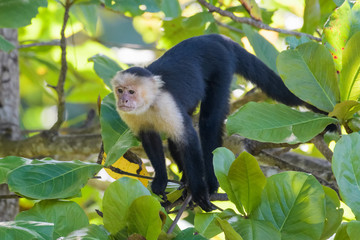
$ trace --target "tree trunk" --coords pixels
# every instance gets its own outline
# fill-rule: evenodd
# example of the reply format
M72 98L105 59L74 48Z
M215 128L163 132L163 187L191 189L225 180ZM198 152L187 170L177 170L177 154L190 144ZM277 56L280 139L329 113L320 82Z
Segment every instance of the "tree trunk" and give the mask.
M21 135L19 125L19 103L20 99L19 94L19 75L18 52L16 49L8 53L0 51L0 138L11 140L19 140ZM0 185L0 221L8 221L14 219L19 210L18 198L2 198L1 196L8 196L10 193L6 184ZM17 29L0 29L0 35L1 35L16 46L18 45L17 34ZM1 158L6 156L0 156Z

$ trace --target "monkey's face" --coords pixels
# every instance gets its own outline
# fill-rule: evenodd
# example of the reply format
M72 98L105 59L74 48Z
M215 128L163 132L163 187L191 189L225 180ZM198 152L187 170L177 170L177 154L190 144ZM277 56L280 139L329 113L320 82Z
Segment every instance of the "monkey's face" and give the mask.
M137 95L139 95L138 89L134 86L118 86L115 88L115 92L117 99L117 109L124 112L130 112L136 110L139 106L143 105L141 98Z
M161 85L161 80L157 79L154 77L144 77L135 75L128 73L123 73L119 72L112 81L113 88L116 98L116 105L118 111L125 112L129 114L139 114L143 113L149 109L149 108L154 102L160 90L159 89Z

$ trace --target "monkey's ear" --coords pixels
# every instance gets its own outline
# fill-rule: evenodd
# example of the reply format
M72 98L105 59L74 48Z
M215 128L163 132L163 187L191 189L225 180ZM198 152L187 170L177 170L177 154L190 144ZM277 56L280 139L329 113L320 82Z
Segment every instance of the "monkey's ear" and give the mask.
M154 81L156 88L159 89L164 85L164 81L162 81L161 76L153 76L152 78Z

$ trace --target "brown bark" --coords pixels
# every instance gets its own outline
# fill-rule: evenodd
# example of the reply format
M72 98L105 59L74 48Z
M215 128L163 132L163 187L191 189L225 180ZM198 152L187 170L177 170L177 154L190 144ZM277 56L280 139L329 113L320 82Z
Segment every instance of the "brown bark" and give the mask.
M0 137L4 141L12 141L20 139L19 116L19 75L18 54L18 50L13 50L12 52L8 53L0 51ZM18 212L19 207L17 198L9 199L0 199L0 221L6 221L13 220ZM0 29L0 35L1 35L15 45L17 45L17 29ZM9 195L10 193L6 184L2 184L0 187L0 195Z

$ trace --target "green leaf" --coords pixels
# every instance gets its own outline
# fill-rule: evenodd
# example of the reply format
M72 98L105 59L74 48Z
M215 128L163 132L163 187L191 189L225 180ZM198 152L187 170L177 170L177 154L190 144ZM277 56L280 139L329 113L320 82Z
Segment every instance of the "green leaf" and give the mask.
M14 49L15 49L15 47L11 42L7 41L4 37L0 35L0 50L7 52L9 52Z
M78 230L76 230L72 232L64 238L62 239L65 240L80 240L78 239L87 240L109 240L109 234L106 230L102 225L94 225L92 224Z
M218 226L217 222L217 218L223 219L227 219L232 217L237 214L231 209L227 209L229 210L225 210L220 213L196 213L194 221L194 225L197 231L202 235L208 239L210 239L215 236L222 232L221 228Z
M163 0L161 4L161 9L164 13L166 18L171 18L169 19L180 17L181 15L181 8L179 3L178 0L167 0L165 1Z
M243 240L243 239L240 234L236 232L232 226L225 220L223 220L219 218L217 218L218 223L221 229L223 230L227 240Z
M74 4L70 9L72 14L74 14L79 21L83 24L86 30L89 34L91 36L96 36L96 27L98 19L98 7L94 4Z
M185 240L189 239L194 240L207 240L207 238L206 238L201 235L197 234L196 230L193 228L187 228L179 233L173 240Z
M292 143L307 142L318 134L323 131L326 126L332 123L336 123L338 121L333 118L311 112L301 112L294 110L287 106L280 104L257 103L249 102L228 118L226 125L227 131L229 135L236 133L244 137L264 142L286 143Z
M354 239L354 240L359 238L360 234L360 221L352 221L347 224L347 232L351 240Z
M290 45L289 46L289 49L294 49L298 47L300 45L311 41L310 38L306 37L307 36L302 36L299 38L298 38L294 36L289 36L285 38L286 44Z
M239 233L244 239L249 240L279 240L281 239L281 235L279 231L269 222L265 221L261 221L252 219L244 219L239 217L235 217L229 220L229 221L231 225L237 233Z
M341 99L342 101L347 100L358 100L360 96L360 48L359 44L360 40L360 32L355 33L347 43L343 51L342 70L340 74L340 83L339 81Z
M31 24L31 19L35 17L38 13L38 7L47 7L47 0L30 0L32 1L24 0L0 0L0 28L17 28L25 26Z
M321 18L320 11L320 4L319 0L305 0L304 18L304 22L301 32L304 32L310 34L314 33L314 32L319 25L320 23L320 16Z
M352 134L343 136L337 143L335 147L334 152L332 164L332 169L335 177L339 186L340 194L344 202L351 208L357 219L360 219L360 155L359 149L360 149L360 133L352 133Z
M226 148L222 147L220 147L213 151L213 159L215 174L219 182L221 188L227 193L229 200L235 204L240 213L245 214L243 207L240 202L236 197L235 193L234 193L229 179L228 176L230 168L235 159L234 155L231 151Z
M336 231L336 230L340 225L342 221L342 218L344 210L340 208L340 201L336 192L332 189L328 187L323 186L324 192L325 192L326 206L325 225L320 239L327 239L333 235Z
M117 72L123 70L115 61L106 56L102 54L98 54L88 59L88 61L93 61L94 63L94 69L96 73L99 77L103 79L104 83L111 89L112 89L110 82Z
M143 185L140 181L126 177L123 177L112 183L110 185L106 190L104 194L103 203L103 212L104 216L103 219L105 228L112 234L116 234L121 231L126 230L127 232L127 215L130 207L134 200L142 196L150 195L150 192Z
M214 18L212 14L208 12L199 12L201 13L196 13L196 14L188 18L184 18L183 22L183 26L188 29L195 28L199 28L205 26L206 23L210 22L214 22Z
M206 26L205 24L200 26L196 27L187 28L183 26L183 19L187 19L184 17L180 17L169 20L163 20L162 22L163 34L158 42L157 48L162 49L160 48L168 49L173 46L182 41L191 37L197 36L203 34L204 31Z
M237 201L240 201L242 206L243 206L247 216L251 214L254 209L260 204L261 194L266 183L266 178L262 172L256 159L250 154L244 151L239 156L232 164L229 170L228 174L228 178Z
M53 240L63 236L67 236L71 232L78 229L88 226L89 222L87 217L85 213L79 205L74 202L64 201L47 200L36 203L32 209L19 213L16 217L17 221L21 220L28 221L35 221L53 223L54 225Z
M343 64L342 65L343 51L345 46L354 33L360 31L360 5L357 1L351 9L348 1L344 1L342 5L334 11L332 13L324 28L323 33L322 40L324 44L330 51L334 59L337 71L341 72Z
M345 100L347 101L343 101L335 105L334 110L331 112L329 114L330 117L335 117L341 121L342 122L343 122L349 119L353 118L353 115L360 110L360 103L356 101L352 100Z
M39 161L35 164L24 165L19 167L8 173L7 180L10 190L28 198L39 199L46 199L67 198L72 197L80 193L81 188L87 183L88 179L94 176L103 166L93 163L86 163L79 161L68 161L68 162L52 160L42 160L44 161Z
M133 16L137 16L142 14L145 12L138 7L141 5L142 5L141 0L134 0L130 1L126 0L105 0L105 6L117 11L119 11L122 13L129 13Z
M254 212L253 219L270 221L281 233L282 239L305 240L319 239L323 230L325 219L325 195L321 185L312 175L299 172L284 172L272 176L267 179L267 183L262 194L261 203L256 211Z
M26 221L9 221L7 222L0 222L0 239L5 240L25 239L38 240L43 240L52 239L53 235L54 228L54 224L46 222Z
M131 147L139 145L139 141L135 137L125 123L121 120L117 111L116 111L114 94L110 92L103 100L101 104L100 118L101 128L101 132L104 145L104 149L107 154L105 165L106 167L114 163L118 159Z
M336 73L334 63L328 50L322 45L313 42L309 42L299 46L297 49L284 51L280 54L277 60L277 67L280 75L284 81L285 85L298 97L316 107L327 112L331 112L340 98Z
M347 226L348 222L345 222L340 225L340 226L337 230L334 240L351 240L348 235L347 231L345 230L347 230Z
M360 221L353 221L349 222L344 222L337 231L336 235L334 239L335 240L355 240L359 238L360 230Z
M0 158L0 184L6 182L6 177L8 173L9 172L14 169L18 167L26 164L30 164L33 160L20 157L12 156L8 156L4 158Z
M277 56L278 58L279 53L275 47L262 36L257 32L253 30L250 26L249 26L245 24L243 26L243 30L245 33L255 52L257 57L263 61L266 65L276 73L277 73L276 62Z
M159 214L161 207L160 203L152 196L141 196L133 201L129 208L126 218L127 218L128 230L128 234L130 235L134 233L138 233L145 237L148 240L157 240L161 232L162 225L162 221Z

